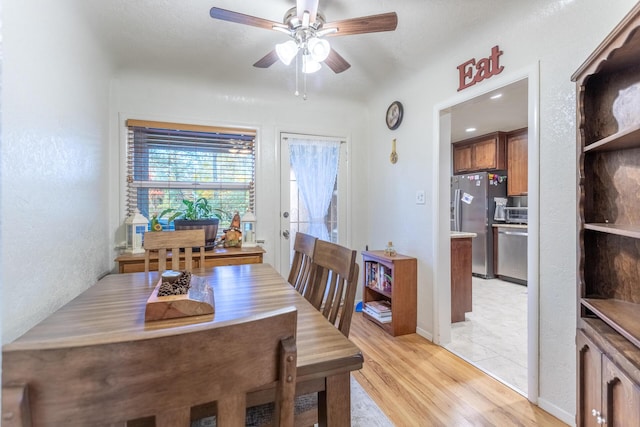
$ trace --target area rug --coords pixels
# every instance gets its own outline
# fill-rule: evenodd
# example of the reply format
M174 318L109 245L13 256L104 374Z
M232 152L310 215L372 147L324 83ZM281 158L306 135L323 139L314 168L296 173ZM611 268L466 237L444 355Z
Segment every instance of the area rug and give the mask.
M377 405L355 379L351 376L351 423L352 427L393 427L393 425ZM215 416L192 422L191 427L216 427ZM247 426L258 426L264 423L260 421L269 421L259 415L254 410L252 416L247 418Z
M351 413L352 427L381 427L394 426L387 417L356 380L351 376Z

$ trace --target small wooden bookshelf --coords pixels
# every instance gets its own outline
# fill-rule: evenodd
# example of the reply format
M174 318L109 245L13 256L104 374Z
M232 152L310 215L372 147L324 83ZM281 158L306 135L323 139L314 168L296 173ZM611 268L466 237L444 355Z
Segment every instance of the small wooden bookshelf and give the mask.
M394 256L387 256L383 250L362 252L363 260L363 316L381 327L387 332L394 336L416 333L417 303L417 262L416 258L398 254ZM385 308L390 307L390 312Z

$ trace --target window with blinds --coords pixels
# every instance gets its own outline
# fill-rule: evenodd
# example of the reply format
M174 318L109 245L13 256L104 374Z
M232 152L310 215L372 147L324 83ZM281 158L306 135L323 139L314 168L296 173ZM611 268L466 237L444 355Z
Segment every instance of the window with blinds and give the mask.
M228 228L232 216L237 210L241 215L249 209L255 213L255 132L239 129L134 120L128 120L127 165L127 215L132 213L136 207L146 217L150 219L168 209L182 209L182 199L194 200L203 197L215 208L223 212L218 230ZM173 223L167 223L168 214L159 219L165 229L173 229Z

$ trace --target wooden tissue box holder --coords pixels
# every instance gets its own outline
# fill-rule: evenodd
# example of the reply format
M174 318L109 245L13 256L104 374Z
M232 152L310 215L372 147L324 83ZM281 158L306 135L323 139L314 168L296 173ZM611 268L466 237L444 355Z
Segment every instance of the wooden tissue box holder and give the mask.
M208 284L205 278L191 275L191 285L187 294L163 296L158 297L158 292L162 283L162 277L159 281L151 295L147 300L145 312L145 321L151 321L193 316L205 315L214 313L214 299L213 290Z

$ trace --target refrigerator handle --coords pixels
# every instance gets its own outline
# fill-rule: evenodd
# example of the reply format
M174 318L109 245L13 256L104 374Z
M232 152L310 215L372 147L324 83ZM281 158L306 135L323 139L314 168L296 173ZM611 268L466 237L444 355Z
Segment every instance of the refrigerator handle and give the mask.
M461 190L459 189L455 189L454 196L454 218L455 230L453 231L462 231L461 228L461 199L460 194L461 196Z

